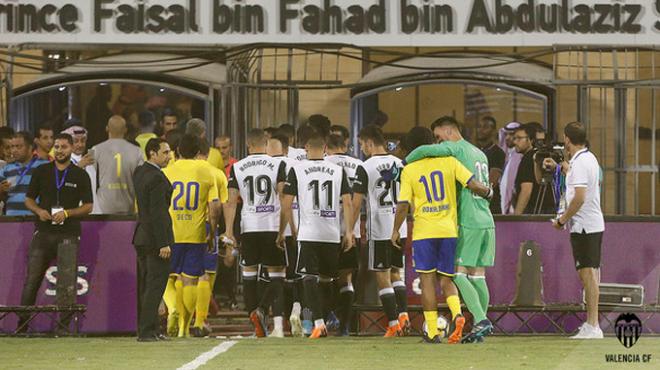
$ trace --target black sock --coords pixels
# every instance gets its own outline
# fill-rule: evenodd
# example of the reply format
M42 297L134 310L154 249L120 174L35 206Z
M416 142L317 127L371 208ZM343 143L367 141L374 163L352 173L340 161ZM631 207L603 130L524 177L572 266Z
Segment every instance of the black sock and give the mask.
M246 276L245 271L243 274L243 286L245 306L248 313L252 312L257 306L257 278L256 274Z
M393 288L386 288L380 290L379 295L384 311L387 317L390 322L398 320L396 309L396 300Z
M304 289L306 300L307 305L312 311L313 320L323 319L322 305L320 296L319 287L318 277L314 276L306 276L303 280Z
M295 289L294 282L289 281L285 281L283 290L284 292L284 314L286 318L290 317L293 303L297 301L294 299L295 293Z
M405 285L394 286L394 291L395 293L398 313L407 312L407 290L405 286Z
M270 287L272 300L272 313L273 317L284 316L284 281L283 277L271 277Z
M334 281L320 281L320 286L322 297L323 313L323 317L327 318L330 312L335 310L336 306L336 293Z
M338 313L340 322L342 328L350 328L350 323L352 316L352 308L354 296L354 291L352 285L346 285L340 289L338 304Z

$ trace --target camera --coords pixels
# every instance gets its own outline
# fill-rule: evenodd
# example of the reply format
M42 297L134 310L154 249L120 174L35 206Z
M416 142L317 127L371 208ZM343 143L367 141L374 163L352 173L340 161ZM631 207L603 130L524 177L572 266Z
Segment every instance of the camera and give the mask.
M536 162L541 168L543 173L542 177L542 181L546 183L550 183L553 181L554 169L548 169L543 166L543 161L547 158L551 158L558 164L564 161L564 147L563 143L552 143L545 140L536 140L534 143L533 150Z

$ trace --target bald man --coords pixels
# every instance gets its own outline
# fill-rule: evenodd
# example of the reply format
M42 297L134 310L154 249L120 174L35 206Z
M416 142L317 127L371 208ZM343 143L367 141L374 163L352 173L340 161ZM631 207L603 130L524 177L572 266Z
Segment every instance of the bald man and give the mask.
M228 177L230 172L232 165L238 161L237 159L232 156L233 145L229 136L220 136L215 139L215 147L219 150L222 157L224 164L225 172Z
M98 207L95 213L106 214L135 214L135 196L132 175L137 167L143 163L144 155L138 147L128 142L125 138L127 131L127 123L121 116L115 115L110 118L106 128L109 139L91 149L94 154L95 164L99 179L98 186L96 190Z

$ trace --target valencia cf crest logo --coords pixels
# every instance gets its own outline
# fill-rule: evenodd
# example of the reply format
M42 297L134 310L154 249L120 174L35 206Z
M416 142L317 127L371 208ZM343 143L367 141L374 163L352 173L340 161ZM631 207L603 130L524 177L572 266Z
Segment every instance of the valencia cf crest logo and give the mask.
M635 314L629 313L624 313L619 315L616 321L615 328L615 332L618 339L626 348L630 348L635 345L635 344L639 338L642 331L642 324L639 318Z

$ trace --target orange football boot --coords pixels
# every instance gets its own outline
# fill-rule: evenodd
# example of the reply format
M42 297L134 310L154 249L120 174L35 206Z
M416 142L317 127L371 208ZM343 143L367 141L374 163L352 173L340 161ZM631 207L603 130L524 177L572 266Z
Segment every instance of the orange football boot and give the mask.
M384 336L386 338L398 337L403 336L403 333L399 324L397 323L396 325L388 327L388 328Z
M323 337L327 337L327 330L324 324L323 326L315 327L313 330L309 338L312 339L317 339Z

